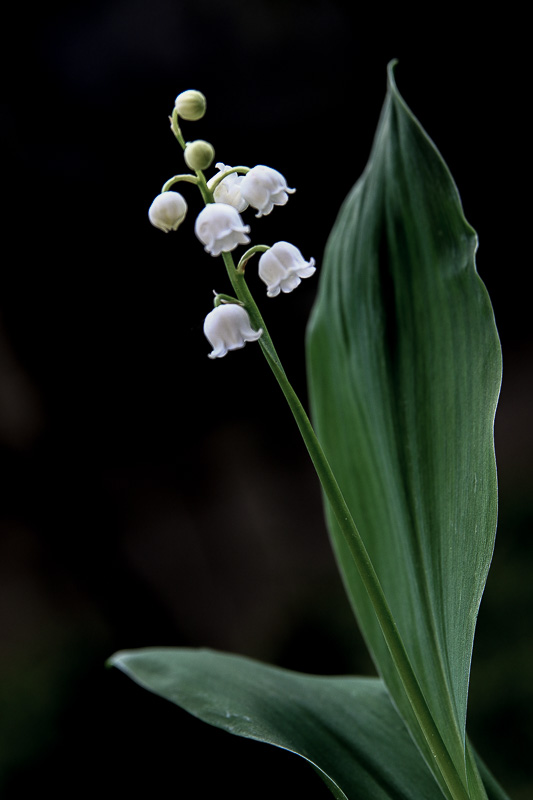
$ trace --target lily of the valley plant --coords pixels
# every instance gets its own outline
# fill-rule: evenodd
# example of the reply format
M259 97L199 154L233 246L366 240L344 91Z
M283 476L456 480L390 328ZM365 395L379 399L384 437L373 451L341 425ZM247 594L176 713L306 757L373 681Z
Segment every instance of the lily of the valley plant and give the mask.
M177 96L170 123L190 171L169 178L149 209L150 222L165 233L178 230L193 203L176 190L197 186L204 204L196 214L194 232L208 255L225 265L220 274L231 294L217 292L203 327L215 360L249 343L261 349L291 409L321 483L330 537L345 587L380 677L323 677L294 673L240 657L205 650L156 648L117 653L109 660L140 684L217 727L290 750L311 763L337 799L503 800L506 796L473 749L465 730L470 664L477 615L493 551L496 523L496 483L493 424L501 377L501 353L490 301L475 268L476 235L464 218L459 195L446 164L397 91L391 63L388 75L388 91L367 169L344 202L325 249L318 295L306 335L312 425L289 381L247 281L255 267L270 299L293 291L317 270L303 244L284 241L254 245L248 214L260 219L288 203L295 190L277 169L263 165L232 167L218 161L211 177L205 175L216 157L213 145L202 139L186 142L180 125L204 118L206 98L194 89ZM283 313L283 300L267 301L268 308Z

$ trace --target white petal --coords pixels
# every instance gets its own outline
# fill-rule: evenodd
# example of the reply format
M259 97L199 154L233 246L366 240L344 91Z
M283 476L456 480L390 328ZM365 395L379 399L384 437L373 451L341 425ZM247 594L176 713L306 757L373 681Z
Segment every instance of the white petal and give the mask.
M229 252L240 244L246 244L251 240L246 235L250 230L249 226L244 225L238 212L233 206L223 203L213 203L207 205L200 213L196 219L195 232L200 241L204 244L206 250L214 256L218 255L222 252Z
M271 213L274 205L284 205L288 199L288 193L292 193L296 190L288 188L284 177L277 171L264 165L257 165L246 174L241 185L241 193L247 202L258 211L257 218Z
M281 288L282 292L287 293L291 292L300 285L301 279L294 273L290 273L281 283Z
M183 221L187 212L187 203L180 193L173 191L168 191L160 194L154 199L150 207L148 214L150 222L156 227L165 232L172 230L176 230Z
M306 278L312 276L316 272L315 261L312 257L307 267L299 268L296 270L296 274L301 278Z
M248 203L242 196L240 188L240 184L243 178L234 173L223 180L214 190L214 199L216 203L226 203L234 207L240 214L248 207Z
M244 308L237 304L230 303L220 305L214 309L206 316L204 324L204 334L214 348L208 357L212 359L222 357L229 351L242 348L246 342L256 341L262 334L262 328L255 332L252 328L248 314Z
M316 271L314 258L306 262L298 248L287 242L282 241L276 243L259 258L259 277L267 284L267 296L274 297L278 295L280 290L286 293L293 291L300 283L302 278L310 277Z

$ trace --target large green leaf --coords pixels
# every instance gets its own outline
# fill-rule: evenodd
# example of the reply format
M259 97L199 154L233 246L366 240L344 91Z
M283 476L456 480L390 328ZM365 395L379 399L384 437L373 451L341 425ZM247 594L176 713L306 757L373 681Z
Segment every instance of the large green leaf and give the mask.
M284 670L242 657L205 650L178 648L148 648L115 654L109 661L143 687L171 701L207 723L237 735L271 744L300 755L314 766L338 800L442 800L443 795L393 705L382 681L374 678L313 676ZM507 800L505 795L486 771L489 800Z
M501 353L489 298L475 268L476 235L464 217L458 192L444 161L399 94L390 65L388 92L368 166L342 207L326 248L319 293L308 331L308 362L312 415L317 433L376 569L426 700L463 782L478 782L471 760L465 758L465 727L470 663L476 619L493 550L497 511L493 424L501 377ZM432 761L388 651L373 610L332 512L326 509L332 541L351 602L379 670L428 763Z
M269 743L300 755L316 768L339 800L384 800L389 797L404 800L442 800L442 794L412 741L404 724L392 705L386 689L380 680L371 678L318 677L283 670L241 657L204 650L170 649L146 649L116 654L110 661L142 686L175 703L206 722L237 735Z

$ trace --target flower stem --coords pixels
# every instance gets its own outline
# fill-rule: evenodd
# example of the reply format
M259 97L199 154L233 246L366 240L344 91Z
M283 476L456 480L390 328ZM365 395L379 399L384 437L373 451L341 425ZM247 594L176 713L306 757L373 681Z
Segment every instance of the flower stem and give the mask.
M162 193L168 191L174 184L178 182L183 181L195 184L198 184L199 182L198 178L193 175L189 173L181 174L174 176L165 182L163 186L161 191Z
M177 108L175 106L172 113L170 118L171 126L171 130L184 151L186 144L178 121L179 117Z
M263 333L259 341L259 343L269 363L276 365L276 370L286 378L284 370L262 316L246 283L244 271L236 269L232 255L228 252L222 252L222 256L231 283L237 297L244 305L250 317L252 327L256 330L263 329Z
M350 551L372 604L388 647L415 715L447 789L448 797L454 800L467 800L469 796L444 743L427 704L375 569L331 468L304 409L287 377L262 317L245 281L244 272L236 270L231 253L222 253L231 283L238 299L244 304L254 328L264 330L259 343L293 414L318 476Z
M240 273L244 273L247 263L252 256L257 253L263 253L269 250L271 246L263 245L255 245L244 253L239 262L237 266L237 271Z
M263 333L258 342L272 370L293 414L318 476L350 551L372 604L391 655L425 739L443 779L445 792L449 800L469 800L469 796L438 730L417 679L376 572L331 468L302 405L287 377L261 314L246 283L244 272L245 260L241 261L237 270L231 253L223 251L222 256L231 283L237 298L245 306L255 331L262 327ZM202 171L196 171L196 181L205 204L214 202L213 193L215 188L226 176L235 172L247 172L249 168L235 167L220 175L208 186ZM186 144L179 125L177 112L175 108L171 118L171 128L181 147L185 149ZM252 248L248 256L260 251L263 247Z
M227 177L232 174L237 173L244 175L250 171L250 167L240 166L236 166L238 167L229 168L214 177L210 181L210 190L213 192L222 181Z

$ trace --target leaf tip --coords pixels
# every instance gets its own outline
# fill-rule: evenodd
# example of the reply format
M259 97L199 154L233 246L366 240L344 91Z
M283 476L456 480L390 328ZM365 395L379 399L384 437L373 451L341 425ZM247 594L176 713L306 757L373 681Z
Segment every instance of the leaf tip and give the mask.
M388 89L389 93L399 96L399 91L396 83L395 74L396 68L398 64L398 59L395 58L389 61L387 67L387 79Z
M123 657L127 651L117 651L110 656L105 660L104 665L106 669L116 668L124 671L123 666Z
M394 76L394 72L396 67L398 63L398 59L394 58L389 61L387 65L387 72L388 78L390 83L394 84L395 83Z

